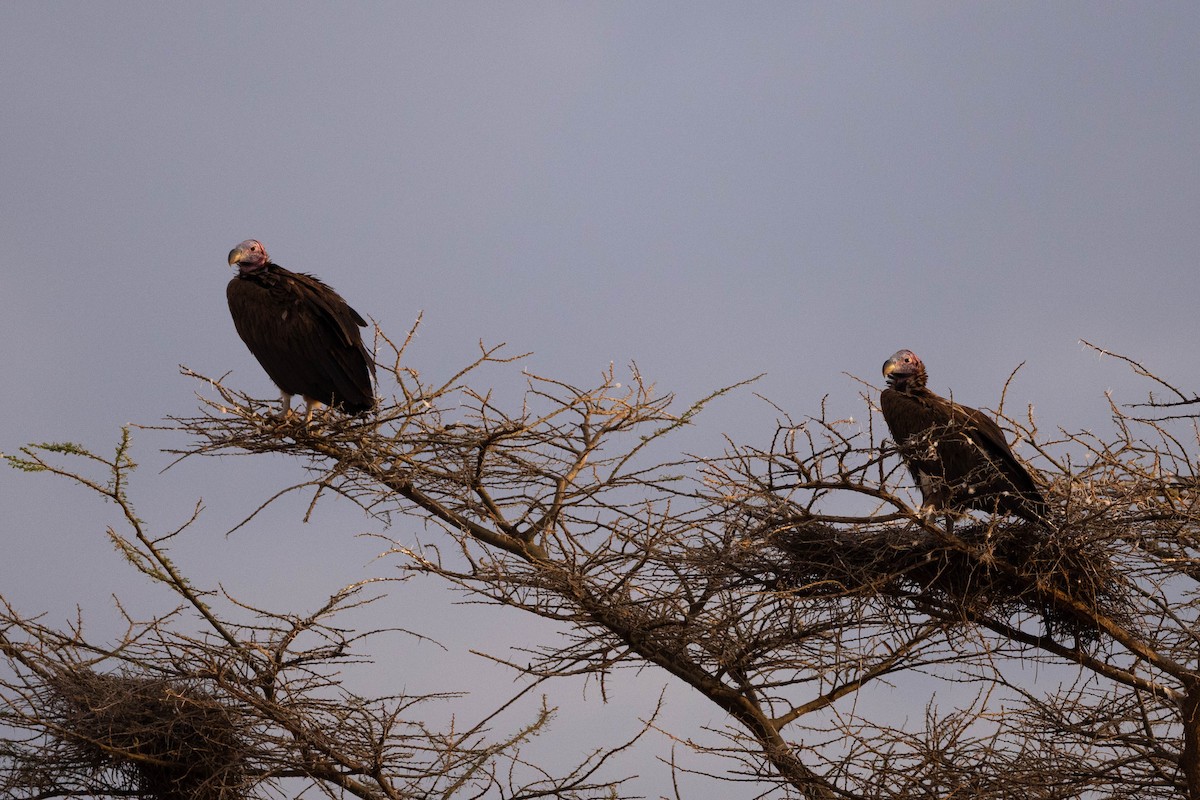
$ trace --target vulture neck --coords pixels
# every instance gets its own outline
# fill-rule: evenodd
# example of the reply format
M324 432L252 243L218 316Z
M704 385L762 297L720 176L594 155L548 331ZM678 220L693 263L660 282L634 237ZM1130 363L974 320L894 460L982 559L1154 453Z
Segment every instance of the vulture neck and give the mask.
M253 276L267 273L270 267L274 266L271 262L265 261L259 264L249 265L238 265L238 272L239 276Z
M921 369L917 372L901 380L892 379L891 383L891 388L902 393L914 395L927 393L927 375L924 369Z

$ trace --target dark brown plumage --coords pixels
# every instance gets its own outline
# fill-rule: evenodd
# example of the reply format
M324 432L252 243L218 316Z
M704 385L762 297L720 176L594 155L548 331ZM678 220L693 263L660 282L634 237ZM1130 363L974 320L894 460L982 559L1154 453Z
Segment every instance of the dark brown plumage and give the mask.
M293 272L271 262L261 242L246 239L229 253L228 262L239 270L227 287L227 299L237 332L283 395L284 414L290 413L291 396L300 395L306 399L306 420L310 419L314 406L321 403L352 413L365 412L375 404L372 382L374 364L362 341L360 330L367 322L332 289L314 276Z
M1030 521L1044 521L1047 514L1046 502L1029 472L1014 456L1002 431L993 419L981 412L938 396L926 387L927 376L923 362L910 350L900 350L884 363L883 372L889 386L881 392L880 404L883 416L905 462L922 493L924 507L931 510L948 511L975 509L993 513L1019 516Z

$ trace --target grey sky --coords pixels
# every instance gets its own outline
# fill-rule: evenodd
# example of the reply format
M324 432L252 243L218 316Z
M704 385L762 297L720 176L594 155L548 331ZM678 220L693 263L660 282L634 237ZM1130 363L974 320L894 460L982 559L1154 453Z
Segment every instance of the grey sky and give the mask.
M933 388L975 405L994 406L1008 372L1025 361L1009 402L1034 404L1043 427L1103 427L1106 388L1122 402L1142 398L1146 387L1077 345L1081 336L1133 356L1195 390L1200 194L1200 4L1151 4L639 3L543 4L0 4L0 372L6 392L0 451L31 440L71 439L108 450L121 424L191 413L196 385L176 375L180 362L266 397L275 391L234 333L224 301L227 250L245 237L260 238L279 264L319 275L395 335L425 311L411 365L430 376L466 363L479 340L533 351L531 370L584 384L633 360L659 386L688 398L763 371L757 390L798 416L816 412L824 395L835 414L863 414L853 374L875 381L886 356L910 346L928 363ZM176 546L181 562L237 592L279 598L311 585L303 606L360 573L379 547L351 536L376 524L334 503L302 526L303 499L280 507L227 541L221 535L266 496L298 477L297 466L268 459L193 462L160 476L170 436L136 434L142 514L164 528L179 522L201 495L209 508L194 536ZM26 610L65 615L80 601L102 618L111 592L162 602L122 566L103 538L106 508L47 479L0 473L5 510L0 586ZM424 631L454 648L482 640L499 652L527 625L498 611L454 610L440 589L407 585L386 602L397 616L420 602ZM777 414L748 390L718 404L686 442L714 452L724 432L743 442L765 443ZM471 659L421 647L395 655L413 690L427 678L462 688L473 683ZM586 749L590 731L563 717L555 734ZM646 761L643 791L665 792L665 769ZM653 697L664 681L650 675L627 691ZM689 697L674 691L672 712L687 716Z

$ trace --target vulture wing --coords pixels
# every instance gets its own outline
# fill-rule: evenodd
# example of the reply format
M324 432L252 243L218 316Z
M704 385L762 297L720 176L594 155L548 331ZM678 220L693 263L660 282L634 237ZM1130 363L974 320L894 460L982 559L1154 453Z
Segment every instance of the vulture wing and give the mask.
M358 332L367 323L339 295L317 278L271 265L265 269L233 278L227 286L227 299L238 333L267 373L283 392L338 406L351 413L366 412L374 403L371 377L375 368Z
M1001 429L990 417L975 409L959 405L926 390L916 394L887 389L880 394L882 413L908 467L923 494L926 503L941 508L964 507L1016 515L1032 520L1046 517L1046 503L1029 473L1013 454Z
M965 476L985 470L992 475L982 477L983 502L996 505L1002 511L1031 519L1045 518L1047 511L1046 503L1028 471L1015 457L1002 430L992 418L976 409L963 406L946 401L950 404L956 423L961 425L963 433L976 450L976 455L961 467L966 470ZM953 469L948 465L947 472Z

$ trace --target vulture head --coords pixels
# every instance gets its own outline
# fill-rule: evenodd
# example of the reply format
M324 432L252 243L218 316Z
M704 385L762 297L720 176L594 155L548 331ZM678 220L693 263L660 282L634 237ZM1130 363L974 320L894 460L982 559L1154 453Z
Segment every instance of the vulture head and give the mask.
M269 258L262 243L257 240L250 239L242 242L230 251L228 258L229 265L234 266L242 273L247 273L260 269L268 263Z
M900 391L923 388L926 381L926 371L923 363L919 357L910 350L902 349L893 354L884 364L882 370L890 388Z

